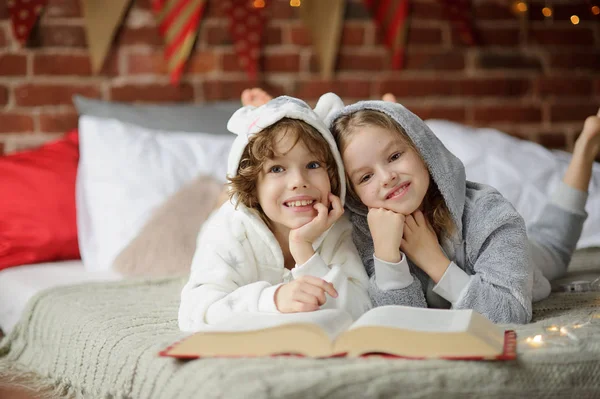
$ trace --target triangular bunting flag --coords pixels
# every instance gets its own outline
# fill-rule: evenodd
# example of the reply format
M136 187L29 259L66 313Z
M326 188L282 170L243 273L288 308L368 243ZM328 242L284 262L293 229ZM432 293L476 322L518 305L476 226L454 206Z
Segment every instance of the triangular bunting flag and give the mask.
M317 54L320 67L321 76L326 79L330 79L332 77L338 52L338 48L343 25L343 21L345 4L345 0L304 0L301 5L300 10L300 14L304 22L310 33L312 42Z
M264 2L254 2L247 0L221 0L226 13L229 17L229 29L236 53L241 67L245 69L250 79L255 80L258 74L263 29L266 21L264 6Z
M376 23L383 33L384 43L392 50L392 67L395 69L403 69L405 61L405 50L408 33L408 19L410 8L409 0L363 0L370 10Z
M20 43L24 45L29 37L31 31L47 3L47 0L8 0L7 4L12 24L14 35Z
M94 73L98 73L101 69L104 63L105 58L109 51L116 31L128 7L130 0L105 0L101 1L93 0L82 0L83 6L87 40L91 61L92 69Z
M159 23L159 30L165 39L165 58L168 64L167 68L170 75L171 84L179 83L185 65L193 49L197 35L198 27L204 11L205 5L205 0L154 0L152 5Z

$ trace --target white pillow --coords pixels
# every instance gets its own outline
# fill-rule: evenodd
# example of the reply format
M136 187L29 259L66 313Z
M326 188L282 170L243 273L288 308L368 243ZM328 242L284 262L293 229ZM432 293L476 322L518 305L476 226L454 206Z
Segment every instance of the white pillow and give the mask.
M562 178L572 155L562 151L551 151L538 144L516 138L495 129L487 128L474 128L451 122L439 120L427 120L427 124L448 149L464 163L468 180L479 182L493 186L509 200L523 217L528 227L540 217L543 206L549 199L557 184ZM589 189L589 195L586 210L588 214L577 248L600 246L600 163L595 163Z
M93 271L110 270L114 259L137 234L151 215L153 210L183 185L200 174L214 176L218 181L225 182L228 153L235 136L227 134L216 135L205 133L172 132L150 129L112 119L106 119L90 116L82 116L79 121L80 157L76 186L77 219L78 237L81 255L86 268Z

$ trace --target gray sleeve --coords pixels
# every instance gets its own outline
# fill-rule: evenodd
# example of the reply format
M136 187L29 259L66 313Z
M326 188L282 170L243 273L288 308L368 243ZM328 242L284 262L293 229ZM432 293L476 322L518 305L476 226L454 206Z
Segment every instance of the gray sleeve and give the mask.
M357 215L351 215L351 219L353 226L353 240L359 252L361 259L369 277L369 285L368 289L369 295L374 306L393 305L400 305L416 307L427 307L425 296L420 281L415 275L411 273L413 279L412 283L404 288L399 289L383 290L377 285L375 276L374 255L374 247L366 219Z
M532 269L530 265L528 243L523 220L515 211L491 201L487 203L496 207L496 212L484 212L487 207L479 208L478 214L488 216L470 222L467 255L474 272L462 294L452 306L457 309L472 309L480 313L495 323L528 323L532 316Z

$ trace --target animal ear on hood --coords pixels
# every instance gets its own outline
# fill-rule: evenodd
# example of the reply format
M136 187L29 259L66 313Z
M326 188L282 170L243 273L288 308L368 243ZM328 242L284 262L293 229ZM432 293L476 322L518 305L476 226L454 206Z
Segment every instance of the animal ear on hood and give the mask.
M326 126L330 126L331 123L335 114L344 107L344 104L340 97L333 93L329 92L321 96L318 101L314 110L314 111L322 121L323 120Z

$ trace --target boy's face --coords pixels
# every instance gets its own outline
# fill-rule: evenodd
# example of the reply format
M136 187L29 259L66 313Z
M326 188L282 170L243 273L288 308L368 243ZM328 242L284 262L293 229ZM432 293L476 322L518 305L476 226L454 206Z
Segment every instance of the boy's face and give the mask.
M296 139L294 135L279 133L276 142L275 153L277 157L266 161L258 177L257 188L258 201L267 218L271 220L274 229L281 233L287 234L290 230L300 227L313 220L317 213L313 206L319 202L329 207L328 195L331 190L330 181L326 167L306 146L300 139L294 146Z
M370 208L384 208L401 214L408 215L420 208L429 186L430 179L428 170L418 154L403 142L396 132L389 131L380 127L369 126L362 127L352 135L342 155L347 174L353 187L363 204Z

